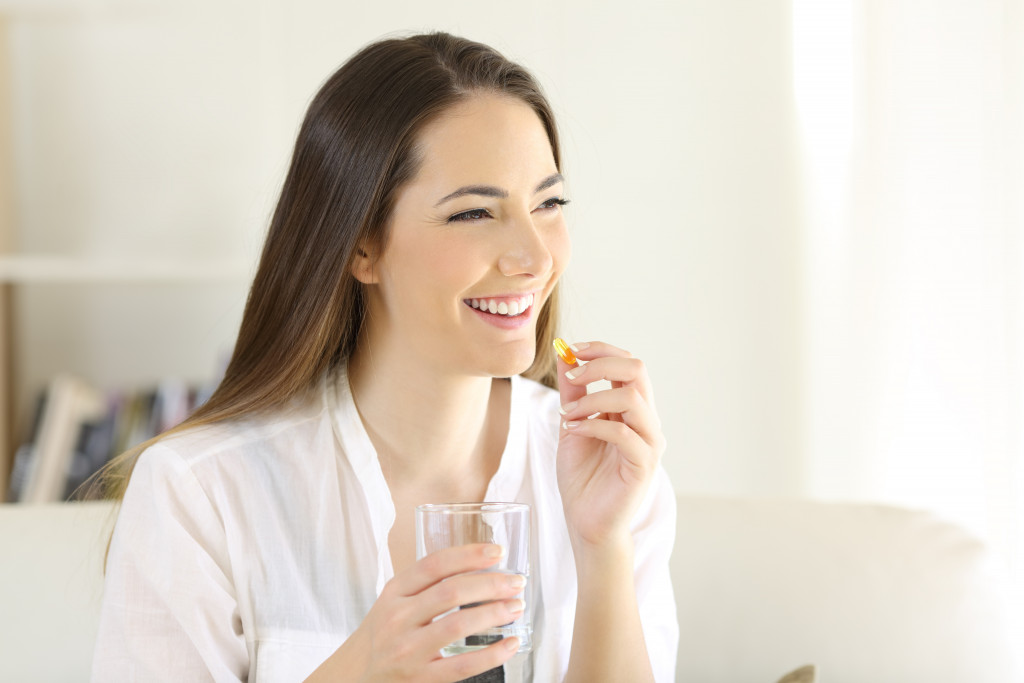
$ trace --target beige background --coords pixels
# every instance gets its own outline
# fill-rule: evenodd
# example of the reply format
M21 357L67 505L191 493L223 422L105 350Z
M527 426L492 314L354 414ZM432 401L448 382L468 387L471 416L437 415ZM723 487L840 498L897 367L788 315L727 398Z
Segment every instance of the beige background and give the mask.
M134 260L151 258L240 262L238 282L213 285L147 284L40 284L20 287L19 356L22 401L57 369L76 370L103 384L132 385L175 373L202 380L229 346L245 295L244 275L251 269L303 109L320 82L361 44L407 30L443 29L490 43L535 71L555 104L564 138L574 259L567 281L567 338L603 339L629 349L649 363L670 444L665 463L681 491L799 494L801 487L798 306L799 225L787 2L773 0L603 6L580 2L484 6L477 2L361 4L330 2L54 2L10 3L18 242L21 252Z
M686 0L681 2L361 3L314 0L0 0L0 12L8 16L14 149L16 245L21 253L82 256L98 282L51 282L17 287L20 406L57 370L74 370L106 386L146 385L166 375L208 379L231 345L250 274L303 110L322 80L359 47L384 35L439 28L488 42L535 71L554 104L563 134L575 255L567 280L566 338L603 339L633 351L648 362L670 445L664 462L679 492L872 499L934 509L996 539L1019 563L1024 551L1024 320L1024 4L1021 0L921 3L910 0ZM109 282L130 269L154 270L153 260L183 263L224 274L219 282L137 278Z

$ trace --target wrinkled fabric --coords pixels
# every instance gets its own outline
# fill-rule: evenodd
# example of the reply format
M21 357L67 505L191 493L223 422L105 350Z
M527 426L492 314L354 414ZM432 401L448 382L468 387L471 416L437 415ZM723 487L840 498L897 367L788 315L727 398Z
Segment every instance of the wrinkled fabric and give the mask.
M140 455L126 493L111 543L93 672L93 681L302 681L330 656L360 624L393 572L387 540L396 513L377 456L355 408L344 372L323 378L318 389L267 416L198 428L166 438ZM512 377L508 440L498 469L488 486L485 500L531 503L533 542L527 596L533 611L533 653L517 656L517 668L525 680L559 681L567 671L576 602L575 568L555 477L559 394L523 377ZM678 629L668 566L675 530L675 499L661 467L634 521L636 587L647 646L658 682L674 679Z

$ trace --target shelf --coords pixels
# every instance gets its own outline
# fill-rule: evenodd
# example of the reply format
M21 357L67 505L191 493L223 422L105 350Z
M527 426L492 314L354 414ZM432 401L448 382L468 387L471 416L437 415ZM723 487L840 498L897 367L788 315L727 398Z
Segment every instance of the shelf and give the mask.
M124 13L133 9L138 3L126 2L122 0L0 0L0 14L17 17L28 16L64 16L103 12L110 13L117 11Z
M0 284L28 284L69 283L92 284L127 283L145 284L150 283L218 283L245 282L251 279L254 272L254 265L240 260L224 261L197 261L191 262L145 259L132 260L92 259L58 256L0 255Z

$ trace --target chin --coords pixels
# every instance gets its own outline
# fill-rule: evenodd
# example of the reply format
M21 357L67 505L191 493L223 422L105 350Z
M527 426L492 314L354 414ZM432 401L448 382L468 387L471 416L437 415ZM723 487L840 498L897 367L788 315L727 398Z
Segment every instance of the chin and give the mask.
M499 358L492 357L486 367L485 373L493 377L509 377L520 374L530 368L534 362L535 354L535 350L532 343L528 353L510 353Z

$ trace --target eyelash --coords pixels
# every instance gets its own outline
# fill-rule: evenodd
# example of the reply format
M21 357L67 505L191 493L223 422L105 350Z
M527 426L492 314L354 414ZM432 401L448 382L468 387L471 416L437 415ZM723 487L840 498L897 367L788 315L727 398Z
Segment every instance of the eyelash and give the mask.
M477 220L481 220L490 214L486 209L473 209L452 215L447 220L448 223L459 222L472 222ZM543 202L538 208L545 208L552 209L556 206L565 206L571 201L560 197L552 197Z

